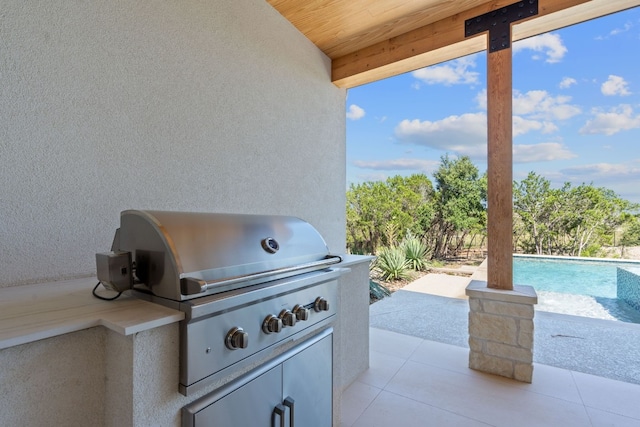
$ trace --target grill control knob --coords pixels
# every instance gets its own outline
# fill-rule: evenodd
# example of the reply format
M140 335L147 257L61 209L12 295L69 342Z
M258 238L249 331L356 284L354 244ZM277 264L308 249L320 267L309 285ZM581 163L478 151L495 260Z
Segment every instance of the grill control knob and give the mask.
M296 305L293 309L293 314L295 314L297 320L300 321L304 321L308 320L309 316L309 309L306 308L300 305Z
M329 303L326 299L322 297L317 297L314 303L314 310L317 312L324 311L328 311L329 309Z
M282 330L283 324L281 319L272 315L268 315L264 320L262 325L262 329L266 334L274 333L278 333Z
M290 311L285 309L281 311L278 317L282 320L282 322L283 326L287 326L291 327L295 326L297 320L295 315Z
M225 341L225 346L231 350L244 349L248 347L249 339L249 334L242 329L238 327L234 327L228 332Z

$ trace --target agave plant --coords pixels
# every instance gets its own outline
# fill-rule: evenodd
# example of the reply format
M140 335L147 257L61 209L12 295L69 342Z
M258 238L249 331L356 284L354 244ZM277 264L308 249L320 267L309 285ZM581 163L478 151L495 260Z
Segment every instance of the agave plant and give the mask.
M410 268L408 260L406 259L404 251L400 248L394 247L389 248L382 248L377 258L375 267L379 272L384 280L397 280L410 278Z
M391 295L391 291L384 286L370 279L370 299L375 300L379 300Z
M427 257L427 246L418 238L409 236L402 241L401 247L410 268L416 271L421 271L426 269L428 265L426 257Z

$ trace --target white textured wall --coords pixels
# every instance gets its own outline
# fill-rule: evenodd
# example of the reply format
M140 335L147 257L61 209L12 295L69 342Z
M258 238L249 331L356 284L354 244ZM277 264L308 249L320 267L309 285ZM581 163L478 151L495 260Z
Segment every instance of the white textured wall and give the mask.
M99 327L15 347L0 350L0 426L20 426L39 427L62 426L104 426L105 372L105 328Z
M141 1L3 0L0 12L0 272L0 286L95 274L94 253L108 250L122 210L129 208L285 214L299 216L317 226L333 252L345 250L345 137L344 92L330 83L330 61L263 0L193 0Z

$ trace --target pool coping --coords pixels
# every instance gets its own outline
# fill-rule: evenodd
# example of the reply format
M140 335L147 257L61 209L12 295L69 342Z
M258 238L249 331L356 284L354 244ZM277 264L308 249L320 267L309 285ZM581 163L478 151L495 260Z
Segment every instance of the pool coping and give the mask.
M513 257L522 258L550 259L561 260L588 261L596 262L619 263L623 263L636 264L640 267L640 260L629 259L619 258L609 258L587 257L564 256L556 255L548 255L526 254L513 254Z

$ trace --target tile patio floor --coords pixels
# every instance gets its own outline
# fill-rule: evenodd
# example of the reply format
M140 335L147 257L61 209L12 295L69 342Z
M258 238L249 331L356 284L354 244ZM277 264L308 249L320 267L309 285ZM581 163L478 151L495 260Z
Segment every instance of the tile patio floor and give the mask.
M371 327L370 348L370 367L343 394L340 427L506 426L511 427L543 426L547 427L594 426L640 427L640 385L610 379L535 363L533 384L526 384L500 377L481 373L468 368L468 349Z

